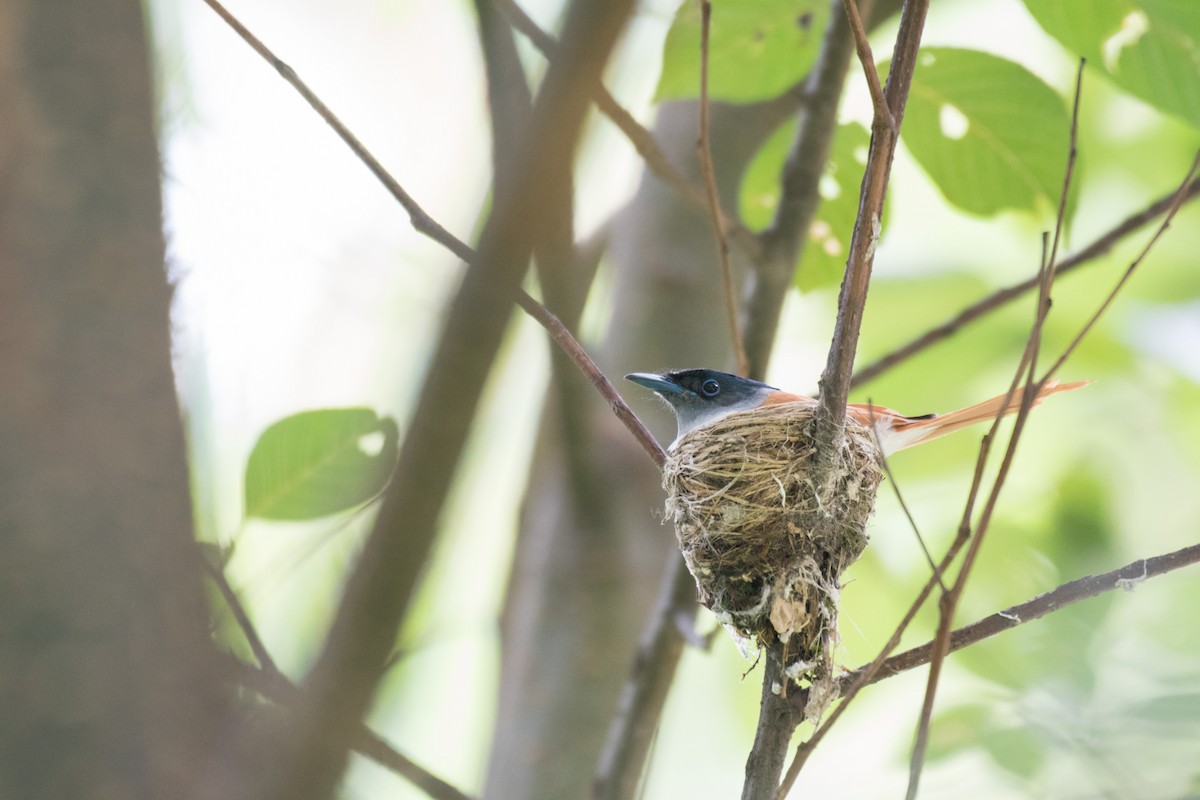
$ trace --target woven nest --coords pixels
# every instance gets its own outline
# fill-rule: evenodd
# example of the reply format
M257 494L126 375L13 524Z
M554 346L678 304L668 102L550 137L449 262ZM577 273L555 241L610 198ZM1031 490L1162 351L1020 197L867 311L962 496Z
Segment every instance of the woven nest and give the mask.
M814 482L816 454L812 434L815 403L790 403L736 413L681 437L673 446L664 473L668 517L673 520L684 557L698 587L701 601L745 644L780 652L789 678L832 691L840 575L862 553L868 541L866 526L882 474L876 441L869 429L847 418L844 443L832 460L832 469L821 487Z

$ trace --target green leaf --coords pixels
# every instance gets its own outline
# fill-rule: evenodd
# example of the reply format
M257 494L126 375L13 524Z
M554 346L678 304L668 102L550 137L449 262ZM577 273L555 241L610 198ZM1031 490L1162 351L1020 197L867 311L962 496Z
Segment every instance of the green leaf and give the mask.
M739 0L713 4L709 45L709 95L712 99L743 103L777 96L803 79L816 58L828 17L830 3L813 0ZM684 0L678 10L664 43L662 70L656 93L656 100L698 98L700 85L701 12L697 0Z
M1016 63L977 51L948 48L923 49L913 80L901 133L905 145L950 203L968 212L986 217L1007 209L1036 211L1056 208L1060 194L1068 149L1069 119L1063 100L1043 81Z
M278 520L307 520L350 509L373 498L388 482L397 457L398 429L394 419L379 416L367 407L305 411L285 418L273 424L261 435L250 456L245 475L245 512L247 516Z
M803 291L837 284L843 275L851 236L858 209L860 188L870 139L870 133L860 125L852 123L839 126L819 186L822 199L805 242L795 276L795 284ZM744 221L749 227L761 230L767 227L773 218L780 199L780 175L796 135L796 122L792 120L777 129L754 157L745 174L740 193L740 210ZM887 220L885 207L884 226Z
M1118 86L1150 104L1195 126L1200 126L1200 3L1192 0L1024 0L1027 9L1043 29L1070 50L1087 59L1089 67L1103 73Z

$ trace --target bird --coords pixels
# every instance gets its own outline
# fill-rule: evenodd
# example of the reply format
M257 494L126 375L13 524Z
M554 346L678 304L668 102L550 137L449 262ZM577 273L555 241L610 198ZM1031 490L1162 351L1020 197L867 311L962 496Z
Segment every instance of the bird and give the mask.
M817 405L818 399L783 391L766 383L711 369L687 369L658 373L635 372L625 375L626 380L653 391L671 406L677 419L678 429L673 445L691 431L714 423L734 413L783 403L797 403L811 408ZM1014 413L1021 407L1023 392L1017 391L1005 403L1005 394L949 413L907 416L889 408L867 404L847 404L848 415L865 426L874 429L877 442L884 456L946 435L975 424L994 419L999 414L1006 415ZM1051 394L1074 390L1089 385L1089 380L1068 383L1046 382L1034 400L1034 406Z

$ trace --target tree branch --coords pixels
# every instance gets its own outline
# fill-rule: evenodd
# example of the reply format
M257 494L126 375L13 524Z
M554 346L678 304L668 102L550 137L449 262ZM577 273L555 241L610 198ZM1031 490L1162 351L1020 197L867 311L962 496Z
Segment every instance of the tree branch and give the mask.
M644 633L629 678L622 689L617 712L608 729L604 750L598 763L593 790L593 800L629 800L636 796L646 757L658 725L659 715L673 681L675 669L686 641L680 626L693 624L697 605L695 582L678 552L669 559L650 624Z
M857 387L876 378L886 371L956 333L967 325L1018 298L1037 286L1039 279L1036 276L999 290L966 308L950 319L859 370L852 380L852 387ZM1118 243L1170 209L1179 195L1176 189L1141 210L1127 217L1078 252L1061 260L1055 267L1056 280L1063 275L1095 260L1107 253ZM1200 193L1200 181L1193 181L1186 188L1181 202L1193 201Z
M1105 299L1054 363L1048 370L1043 380L1047 379L1055 373L1075 350L1084 338L1107 310L1118 294L1170 225L1184 201L1187 191L1200 167L1200 150L1198 150L1184 179L1173 197L1173 201L1159 226L1135 259L1128 266Z
M853 49L846 16L840 9L840 0L832 0L833 8L818 57L804 85L805 106L800 115L796 138L780 178L780 197L771 226L760 235L762 256L754 262L752 286L746 309L746 345L750 378L763 379L777 332L784 299L789 288L814 218L821 202L818 186L827 162L837 124L837 110L843 91ZM873 5L875 0L866 0L865 5Z
M759 716L754 743L746 764L746 779L743 787L742 800L775 800L780 796L779 781L793 732L804 718L804 710L794 708L787 699L789 678L785 675L781 648L777 651L769 648L763 656L765 662Z
M1033 621L1071 605L1116 589L1132 591L1144 581L1200 562L1200 543L1161 555L1137 560L1115 570L1074 580L1020 604L1002 610L951 632L949 652L954 652L1016 627ZM888 658L867 680L866 684L875 683L928 663L932 657L934 646L932 641ZM864 676L865 667L845 674L840 681L842 686L852 686Z
M814 444L819 455L814 483L821 487L832 473L835 455L842 448L846 409L852 367L868 290L884 201L898 134L916 61L929 0L908 0L903 7L885 94L889 113L887 119L876 115L860 197L860 202L839 299L837 320L825 370L820 381L819 403L814 418ZM789 781L778 782L794 723L785 737L776 733L766 736L761 718L754 751L759 751L760 740L783 748L776 758L759 757L759 763L779 764L771 780L777 787L772 793L783 797L789 788ZM774 687L765 685L764 696ZM788 777L798 770L794 763ZM747 791L751 782L748 772Z
M831 455L842 437L851 375L881 222L882 210L899 130L915 65L929 0L909 0L904 4L885 91L890 119L874 119L872 138L862 188L859 211L852 237L846 271L839 297L837 321L826 367L820 380L820 401L816 414L816 444L819 452Z
M429 216L345 125L299 77L293 69L280 59L216 0L203 0L296 90L330 126L408 212L414 229L440 244L470 266L478 260L476 252ZM515 293L515 302L548 331L552 339L566 352L597 389L653 461L660 466L666 458L661 446L630 409L610 382L604 376L573 335L556 316L530 295L518 288Z

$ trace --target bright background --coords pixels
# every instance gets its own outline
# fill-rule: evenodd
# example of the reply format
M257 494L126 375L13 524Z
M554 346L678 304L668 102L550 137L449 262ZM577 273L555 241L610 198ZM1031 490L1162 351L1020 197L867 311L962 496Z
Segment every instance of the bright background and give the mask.
M335 608L339 582L370 514L289 525L242 520L242 470L258 435L275 420L304 409L364 405L405 420L445 303L462 269L453 257L411 229L403 212L302 100L201 2L152 3L161 74L166 222L179 295L176 311L179 381L190 427L198 522L204 538L233 549L228 571L282 669L301 676ZM1186 211L1064 374L1098 384L1044 405L1031 424L961 621L969 621L1076 577L1196 541L1200 463L1200 299L1198 214ZM1195 573L1184 571L1028 626L952 659L941 692L922 797L1172 797L1195 791L1200 727L1200 642L1191 619L1200 597ZM491 734L498 653L496 633L524 481L547 375L541 331L524 318L513 325L450 503L435 558L372 724L402 752L470 793L480 791ZM471 6L467 2L237 0L229 8L309 83L433 217L469 241L488 189L487 110ZM953 210L902 147L891 180L890 229L881 244L859 361L861 365L991 290L1032 274L1050 217L1011 213L983 220ZM757 711L758 678L722 635L711 653L687 652L653 753L645 797L730 797L737 793ZM1197 133L1093 77L1085 85L1079 205L1068 253L1181 180ZM925 674L919 670L870 691L808 766L797 796L864 798L900 795ZM1031 312L1026 300L908 363L867 387L871 399L915 413L946 410L1004 390ZM843 610L844 663L867 661L925 576L923 558L888 489L875 518L871 553L850 572ZM1014 0L935 2L924 41L980 49L1019 61L1068 97L1075 65ZM951 538L970 476L977 437L964 435L894 459L897 480L934 552ZM631 196L641 171L635 154L609 124L596 124L580 155L578 226L584 236ZM832 327L835 293L827 288L790 298L770 378L800 392L815 387ZM676 3L643 2L609 74L610 89L644 123L652 124L659 55ZM1059 285L1049 342L1061 348L1149 234L1147 230ZM359 760L344 790L347 798L422 796L398 778ZM869 107L856 71L842 117L868 124ZM528 1L526 11L552 29L559 4ZM610 309L594 308L585 323L584 339L606 326ZM887 53L893 25L873 37L876 53ZM931 632L929 617L907 641L918 644ZM531 70L542 61L523 45Z

